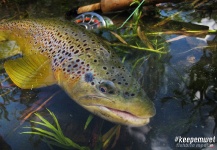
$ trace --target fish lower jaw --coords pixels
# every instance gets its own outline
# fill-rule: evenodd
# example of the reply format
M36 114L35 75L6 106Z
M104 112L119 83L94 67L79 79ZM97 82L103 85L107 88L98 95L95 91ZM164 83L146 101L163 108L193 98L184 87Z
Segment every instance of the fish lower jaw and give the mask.
M92 112L102 117L103 118L112 122L118 123L124 125L136 127L142 126L148 124L150 120L150 118L144 118L138 117L134 115L129 112L120 110L107 107L105 106L98 105L94 106L87 106L96 109L93 111Z

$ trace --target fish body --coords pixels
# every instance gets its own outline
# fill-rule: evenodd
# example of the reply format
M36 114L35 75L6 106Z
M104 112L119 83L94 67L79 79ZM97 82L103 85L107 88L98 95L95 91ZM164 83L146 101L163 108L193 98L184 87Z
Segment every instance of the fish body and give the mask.
M109 46L102 41L95 35L72 23L54 20L20 20L1 23L0 26L0 42L2 43L8 40L15 41L20 48L0 49L0 58L5 58L17 54L21 54L22 57L12 60L7 60L4 65L6 71L13 82L19 87L23 89L29 89L42 87L57 84L64 89L69 96L84 108L97 115L107 120L124 125L137 126L141 126L147 124L150 118L155 115L155 109L153 104L148 98L143 90L137 81L114 53Z

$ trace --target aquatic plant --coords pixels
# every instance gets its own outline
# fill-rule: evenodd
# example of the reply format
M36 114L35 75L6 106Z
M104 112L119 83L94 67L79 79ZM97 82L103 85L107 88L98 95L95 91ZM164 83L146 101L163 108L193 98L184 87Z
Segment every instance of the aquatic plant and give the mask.
M114 43L110 45L114 46L127 47L131 49L135 49L145 51L147 51L160 54L165 54L168 52L166 51L162 51L166 49L165 48L164 45L160 47L156 47L152 46L154 45L152 41L150 41L150 37L149 39L144 32L145 31L141 31L141 26L143 26L143 24L141 23L139 23L141 19L142 13L143 13L141 8L145 1L146 0L138 1L140 0L135 0L130 4L133 5L138 5L130 15L121 25L118 29L122 30L120 31L116 31L120 33L110 32L122 43ZM134 38L134 41L136 41L136 43L130 44L127 43L129 42L125 42L130 38ZM129 26L125 28L125 30L122 34L122 31L123 27L127 24L130 19L132 20L132 23L129 23ZM156 41L155 39L154 41Z
M51 145L67 149L72 149L72 148L80 150L90 150L90 148L89 147L81 146L77 144L73 141L64 135L57 119L54 113L47 109L55 124L56 125L52 125L52 123L46 119L41 115L38 113L33 113L42 121L40 122L31 120L30 122L31 122L37 125L40 125L40 127L23 127L25 128L33 130L31 131L27 131L20 133L23 134L29 134L38 135L42 137L42 141L43 141L49 145L51 149L52 148ZM97 149L105 149L110 146L112 141L113 141L112 147L113 146L114 146L119 137L120 133L121 126L119 125L115 125L107 132L103 135L101 136L100 134L97 140L99 144L94 147ZM85 125L84 130L87 128L93 117L93 115L90 115L87 120Z
M31 131L22 132L22 134L32 134L41 136L43 141L50 145L52 145L67 149L76 148L74 149L83 150L89 150L89 148L88 147L84 147L77 144L70 139L65 136L64 135L57 119L53 112L47 109L47 110L52 117L54 121L55 125L52 125L51 123L38 113L34 113L41 121L42 122L34 121L32 120L31 122L35 124L42 126L40 127L23 127L25 128L29 128L33 130ZM46 129L43 129L43 127L46 127Z
M132 16L133 16L133 21L136 26L138 25L138 22L141 16L142 12L139 10L144 3L145 1L146 0L142 0L141 3L139 0L135 0L129 5L137 4L138 5L128 18L125 20L119 28L121 28L129 21Z

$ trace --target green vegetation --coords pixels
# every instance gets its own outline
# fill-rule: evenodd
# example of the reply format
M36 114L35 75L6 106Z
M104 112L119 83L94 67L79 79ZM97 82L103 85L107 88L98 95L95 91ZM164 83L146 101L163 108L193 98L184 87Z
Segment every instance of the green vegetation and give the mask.
M90 150L90 148L89 147L81 146L77 144L70 139L66 137L63 133L58 121L54 113L47 109L50 115L53 119L55 125L52 125L52 123L46 119L41 115L38 113L33 113L42 121L29 121L32 123L39 126L40 127L24 127L24 128L33 130L31 131L27 131L20 133L23 134L28 134L39 135L42 139L42 140L48 144L51 149L53 149L52 146L55 146L60 147L66 149L71 149L86 150ZM115 143L118 138L120 133L120 125L115 125L117 126L112 127L108 132L98 138L100 144L95 147L94 149L106 149L111 143L114 138L116 139L114 141ZM87 120L85 127L85 129L86 129L92 118L92 114Z
M44 138L42 140L46 142L47 144L56 146L61 147L67 149L76 148L74 149L83 150L89 150L89 148L88 147L84 147L80 146L74 142L70 139L64 136L64 135L58 121L56 117L52 112L47 109L52 117L54 121L55 125L53 125L47 120L38 113L34 113L41 121L42 122L32 121L31 122L37 125L39 125L42 127L23 127L26 128L30 128L34 131L22 132L22 134L33 134L38 135ZM47 129L43 129L44 126Z
M118 29L112 27L108 29L102 29L102 33L108 31L113 40L109 44L117 50L121 55L123 62L129 57L133 63L132 67L132 71L138 66L144 63L152 54L158 56L159 58L163 55L168 53L167 43L165 41L167 35L172 34L193 35L197 35L199 34L204 35L208 33L216 34L216 30L198 30L188 29L181 27L179 29L173 28L172 24L170 29L165 31L162 27L170 21L172 17L176 17L180 19L179 12L156 23L151 27L146 25L141 19L143 13L141 7L144 4L145 0L140 1L134 0L133 4L138 6L135 9L126 20L122 23ZM55 126L38 113L34 114L42 121L30 121L38 127L23 127L26 129L31 129L31 131L22 132L22 134L28 134L39 135L45 143L46 142L52 149L52 146L56 146L67 149L73 149L86 150L90 149L89 147L81 146L64 135L57 119L53 113L48 110L53 119ZM100 135L97 139L99 143L94 149L105 149L116 142L120 133L120 126L117 125L113 127L107 132L103 135ZM18 13L19 17L17 18L26 18L26 13L31 17L34 11L34 10L38 10L35 4L35 6L32 10L28 10L25 14L21 12ZM84 130L86 130L93 118L91 114L85 125ZM48 7L52 7L56 10L49 1L41 1L40 3L44 2ZM54 16L56 17L58 12L57 12L49 16L53 17ZM44 11L40 15L48 14L48 12ZM69 9L62 6L61 10ZM0 110L3 110L5 108L0 106ZM21 0L20 3L26 0ZM4 16L2 14L2 18L4 19Z

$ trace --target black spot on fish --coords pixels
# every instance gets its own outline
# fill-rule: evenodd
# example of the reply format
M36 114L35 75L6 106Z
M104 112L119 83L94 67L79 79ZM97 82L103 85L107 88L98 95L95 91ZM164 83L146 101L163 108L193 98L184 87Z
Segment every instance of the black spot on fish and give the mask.
M74 68L78 67L78 64L76 64L72 67Z
M85 76L85 80L86 82L90 82L93 81L93 74L91 73L86 73ZM90 83L93 85L94 82Z
M61 63L66 59L62 58L60 62Z
M79 50L77 50L73 53L75 54L79 53Z

